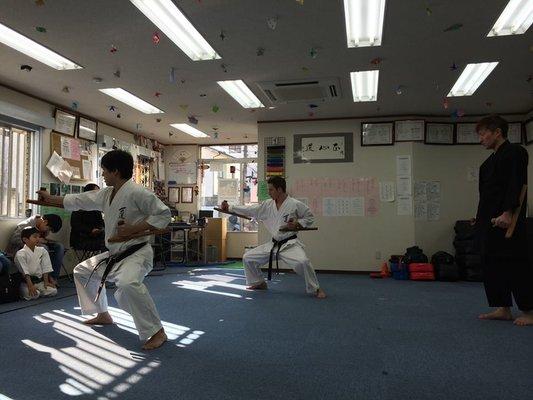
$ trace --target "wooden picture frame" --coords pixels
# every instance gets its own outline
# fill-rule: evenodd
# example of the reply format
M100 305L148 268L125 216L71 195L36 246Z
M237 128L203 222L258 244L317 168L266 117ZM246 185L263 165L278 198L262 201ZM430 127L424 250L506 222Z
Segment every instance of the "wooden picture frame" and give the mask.
M76 115L57 108L56 108L54 117L55 119L55 124L54 131L70 136L75 137L77 119Z
M524 133L525 137L526 145L533 143L533 118L531 118L524 123Z
M523 144L524 140L523 139L523 130L522 123L520 122L510 122L508 125L508 139L510 143L521 144Z
M366 146L385 146L394 144L394 122L361 122L361 147Z
M394 142L424 142L425 124L426 124L425 120L399 120L394 122Z
M173 202L174 204L180 202L180 193L181 191L179 187L169 187L168 190L168 202L172 204Z
M353 132L344 132L342 133L297 134L294 135L293 156L293 161L295 164L302 163L332 163L353 162Z
M426 122L426 128L424 142L425 144L440 145L453 145L454 143L455 124L451 123L446 123Z
M479 145L480 143L479 136L476 130L477 123L456 123L456 132L455 134L456 144L467 145Z
M84 117L79 117L77 128L77 138L87 140L96 143L97 139L97 134L98 122Z
M185 186L186 187L181 187L181 203L193 203L193 192L194 188L193 187Z

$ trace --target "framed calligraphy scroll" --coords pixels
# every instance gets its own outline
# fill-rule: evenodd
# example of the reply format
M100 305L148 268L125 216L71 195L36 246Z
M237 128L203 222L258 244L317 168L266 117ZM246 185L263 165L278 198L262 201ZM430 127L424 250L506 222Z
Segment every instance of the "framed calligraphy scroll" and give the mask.
M293 161L295 164L302 163L330 163L353 162L353 133L334 133L312 134L295 134L293 147L294 151L293 156Z

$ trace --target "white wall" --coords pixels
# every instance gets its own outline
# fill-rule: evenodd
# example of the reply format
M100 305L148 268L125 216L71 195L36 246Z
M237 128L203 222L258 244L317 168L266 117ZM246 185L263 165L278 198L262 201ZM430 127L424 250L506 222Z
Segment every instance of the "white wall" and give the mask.
M419 245L429 257L438 250L453 251L453 225L456 220L474 217L478 202L477 182L468 182L467 177L467 167L477 168L490 153L477 145L434 146L421 143L398 143L392 146L360 147L360 119L343 120L267 123L260 123L258 127L259 145L259 176L264 178L264 138L281 136L286 138L286 174L288 189L296 178L317 177L345 178L352 177L373 177L380 181L396 181L396 155L412 155L413 180L441 181L441 216L439 221L415 221L414 216L397 216L397 203L381 203L378 215L374 217L316 217L316 224L319 228L319 232L304 232L299 235L306 245L306 250L316 269L327 270L344 270L361 271L376 270L392 254L403 254L408 246ZM293 164L293 134L337 133L354 132L354 163ZM260 228L259 244L271 239L264 228ZM528 174L532 180L532 167L530 162ZM530 190L529 205L533 201ZM377 260L377 253L381 253L381 259Z

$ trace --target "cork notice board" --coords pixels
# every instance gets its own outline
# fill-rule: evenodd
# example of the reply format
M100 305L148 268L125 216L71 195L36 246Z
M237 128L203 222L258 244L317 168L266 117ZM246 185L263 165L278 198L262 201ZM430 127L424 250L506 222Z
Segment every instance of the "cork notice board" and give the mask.
M93 179L92 174L92 163L94 161L89 153L85 149L90 147L91 143L83 140L60 134L56 132L51 132L51 155L54 151L68 162L74 171L72 178L72 180L89 180Z

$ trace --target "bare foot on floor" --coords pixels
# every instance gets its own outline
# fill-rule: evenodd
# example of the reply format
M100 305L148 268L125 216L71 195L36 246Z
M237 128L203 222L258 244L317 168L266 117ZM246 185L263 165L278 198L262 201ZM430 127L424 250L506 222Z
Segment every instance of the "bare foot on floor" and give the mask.
M514 320L514 324L518 326L524 326L533 325L533 312L524 312L523 315L522 315Z
M248 286L247 289L252 290L267 290L268 288L267 284L264 280L263 282L255 285Z
M91 319L84 321L85 324L92 325L108 325L113 324L113 320L111 316L108 312L104 312L106 313L101 313L97 314L97 316Z
M506 321L514 319L513 318L511 311L509 309L500 307L495 310L495 311L490 313L480 314L478 318L480 319L487 320L502 320Z
M161 328L158 332L151 337L143 346L142 349L145 350L152 350L160 347L166 342L168 338L163 328Z
M323 299L327 297L325 292L321 289L319 289L321 288L317 289L316 294L315 293L316 298L321 299Z

